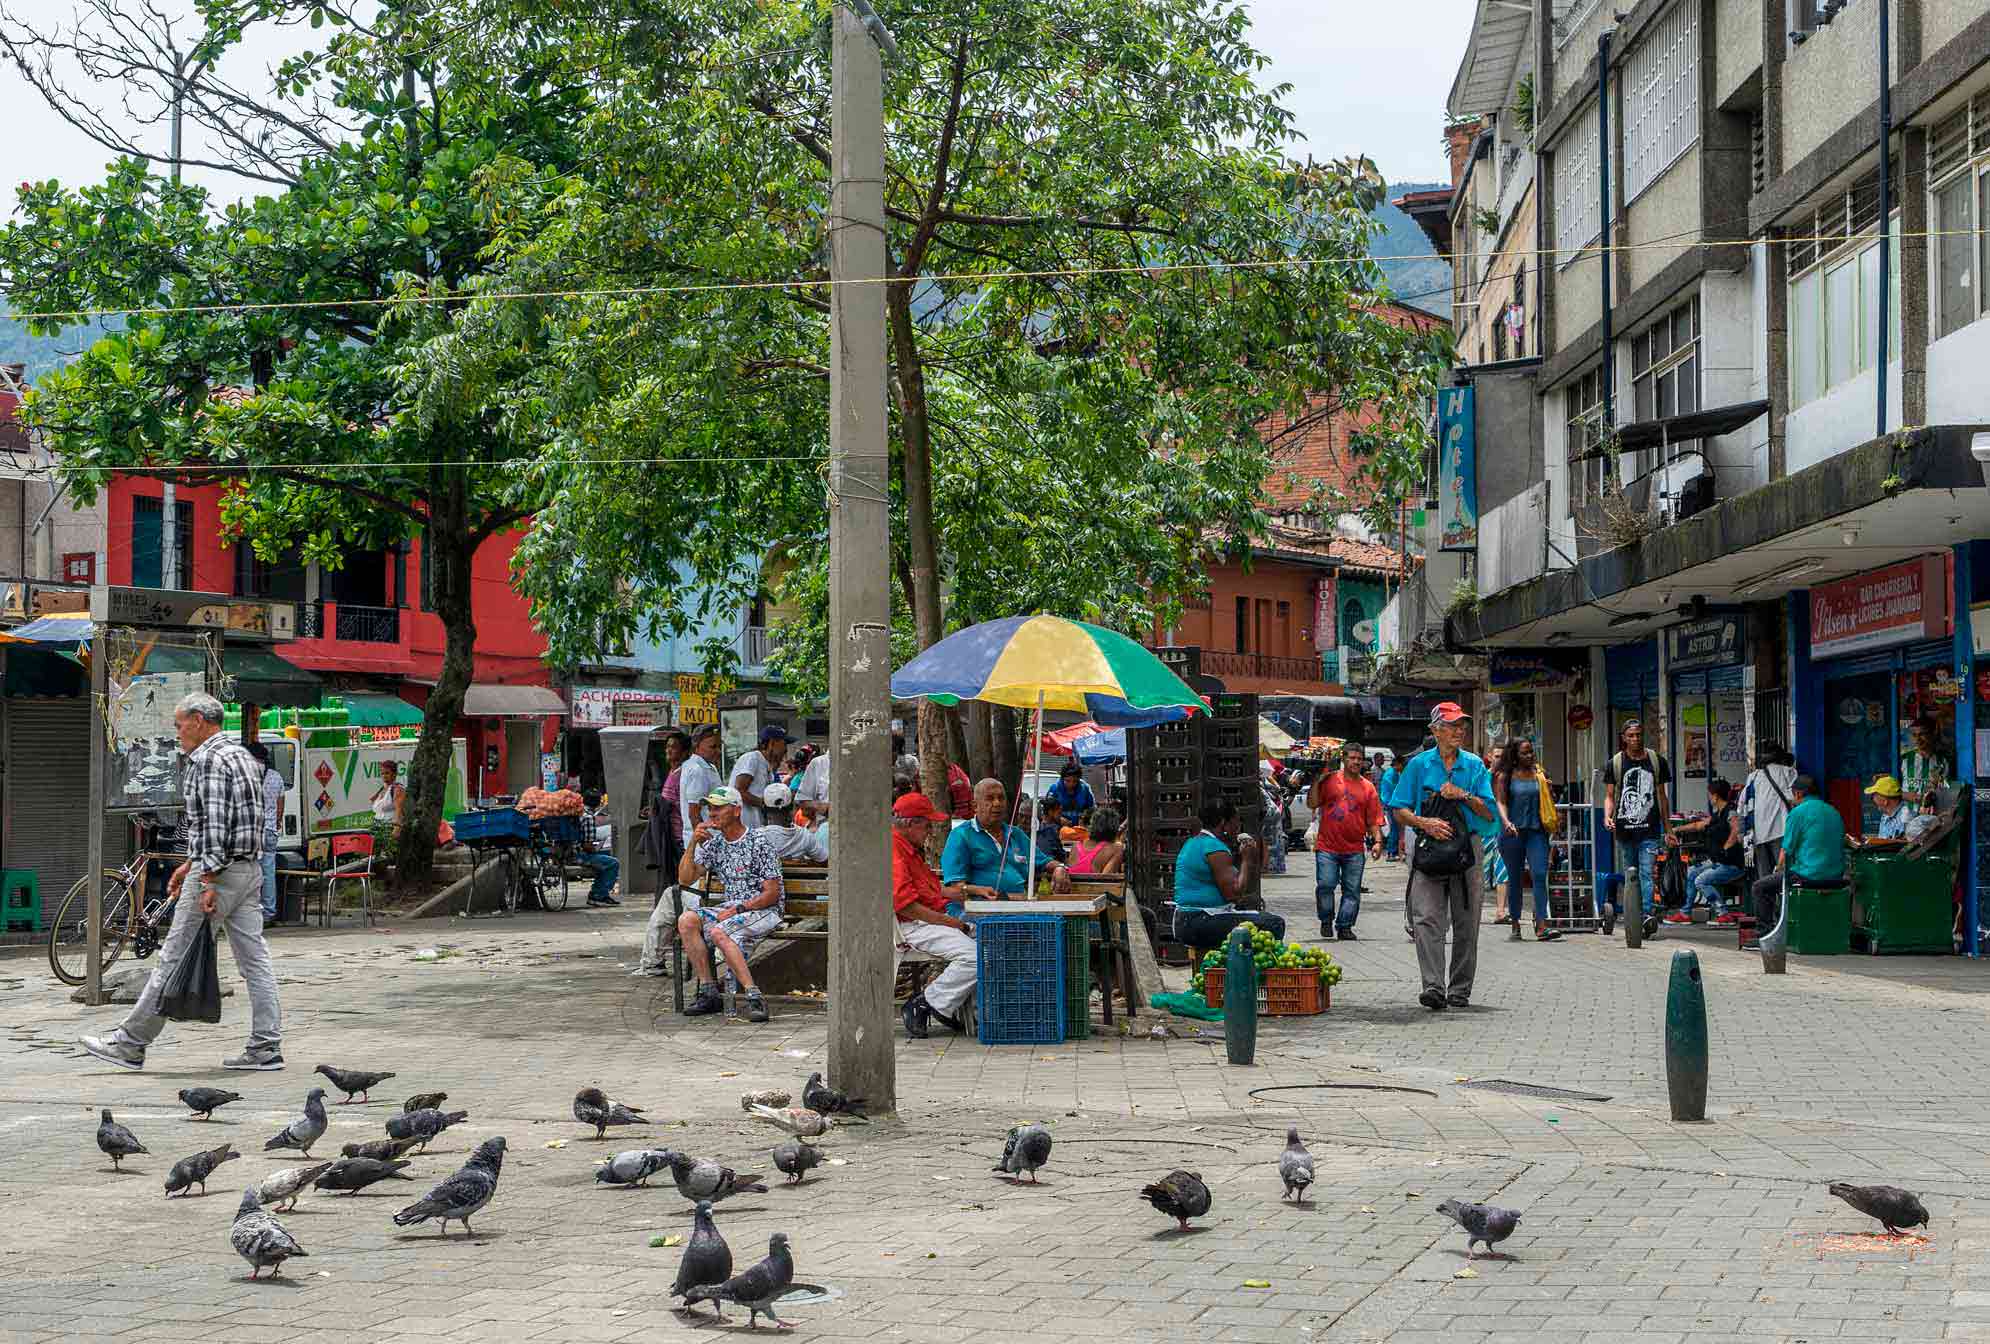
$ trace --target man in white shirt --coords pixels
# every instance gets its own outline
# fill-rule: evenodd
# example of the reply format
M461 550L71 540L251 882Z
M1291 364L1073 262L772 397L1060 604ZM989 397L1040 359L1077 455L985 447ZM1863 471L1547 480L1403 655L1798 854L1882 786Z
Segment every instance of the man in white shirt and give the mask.
M789 811L797 806L787 785L777 782L767 786L764 799L770 821L759 830L768 839L780 860L827 864L828 858L828 823L817 820L813 804L799 804L803 819L797 823Z
M786 728L778 724L769 724L760 732L758 749L742 755L733 767L732 787L740 794L742 801L742 821L749 831L760 829L766 825L764 809L764 792L776 779L776 771L785 758L789 737Z
M794 801L811 804L818 816L827 817L829 813L830 760L825 751L811 759L794 789Z
M1765 739L1758 744L1756 767L1744 782L1742 814L1747 824L1747 842L1753 846L1753 857L1758 877L1765 877L1776 869L1797 771L1787 761L1778 743Z
M721 739L717 726L706 726L692 731L692 753L680 767L679 800L683 836L688 838L702 818L704 798L724 783L718 768L721 751Z

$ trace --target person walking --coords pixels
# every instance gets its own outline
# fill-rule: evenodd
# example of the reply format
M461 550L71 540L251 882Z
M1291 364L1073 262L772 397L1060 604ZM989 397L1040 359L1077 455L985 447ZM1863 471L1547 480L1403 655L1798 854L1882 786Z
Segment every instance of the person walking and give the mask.
M1360 893L1369 851L1379 854L1382 842L1383 808L1378 790L1366 779L1367 757L1358 741L1344 745L1341 769L1322 773L1309 789L1308 802L1315 815L1317 830L1315 844L1316 907L1322 939L1358 940L1353 929L1360 910Z
M1418 1001L1433 1012L1468 1005L1475 982L1477 943L1484 895L1482 863L1483 841L1499 831L1490 775L1482 759L1463 748L1471 718L1456 702L1441 702L1432 709L1430 729L1436 745L1412 757L1401 773L1391 802L1399 823L1412 833L1406 897L1423 988ZM1450 935L1449 968L1445 962L1445 936Z
M1755 768L1744 781L1740 809L1744 832L1743 843L1750 848L1757 878L1766 877L1777 870L1788 813L1792 805L1791 795L1797 772L1778 742L1764 738L1758 743Z
M282 808L285 785L281 774L274 769L270 749L265 743L255 742L247 745L247 749L262 768L263 812L263 846L261 856L261 904L266 923L274 921L278 913L276 866L279 835L279 815Z
M265 939L261 893L261 857L264 832L263 767L242 744L222 737L223 705L214 696L195 692L180 700L173 714L179 745L186 758L183 782L187 858L171 879L179 888L173 920L154 970L128 1016L106 1036L81 1036L80 1046L93 1057L128 1070L143 1069L147 1049L164 1028L159 1006L166 986L198 935L205 938L210 915L226 928L233 957L248 989L252 1025L245 1050L222 1061L224 1069L269 1071L282 1069L280 1006L276 979Z
M1654 904L1654 864L1670 812L1671 768L1663 755L1645 750L1641 721L1631 718L1620 731L1620 749L1605 768L1604 827L1614 835L1626 905L1635 897L1638 908L1622 912L1626 918L1640 918L1645 939L1654 937L1660 925ZM1604 935L1612 933L1619 910L1607 903L1602 912Z
M1372 763L1378 794L1385 801L1392 796L1399 774L1393 757L1377 752L1374 757ZM1401 857L1401 829L1391 812L1384 818L1386 826L1384 856L1387 862L1399 862Z
M1547 775L1537 761L1532 741L1515 737L1501 750L1501 767L1493 773L1493 791L1501 822L1500 849L1508 880L1508 913L1512 941L1521 941L1522 875L1530 876L1534 899L1534 935L1537 941L1555 941L1562 935L1548 926L1549 839L1560 824Z

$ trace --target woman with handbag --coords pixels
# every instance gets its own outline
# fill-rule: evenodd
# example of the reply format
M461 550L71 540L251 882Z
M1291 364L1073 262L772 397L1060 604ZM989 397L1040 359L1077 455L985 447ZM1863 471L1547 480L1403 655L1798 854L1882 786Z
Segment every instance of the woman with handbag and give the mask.
M1537 761L1532 741L1514 737L1499 753L1500 764L1493 774L1493 791L1501 822L1500 852L1508 875L1508 911L1512 941L1521 941L1522 873L1531 876L1534 896L1534 934L1537 941L1557 941L1561 933L1547 927L1549 840L1560 824L1547 775Z

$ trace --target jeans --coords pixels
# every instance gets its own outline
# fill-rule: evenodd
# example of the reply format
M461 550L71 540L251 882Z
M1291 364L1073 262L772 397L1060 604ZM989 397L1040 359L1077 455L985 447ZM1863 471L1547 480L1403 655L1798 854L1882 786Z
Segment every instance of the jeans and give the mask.
M1352 931L1359 913L1361 886L1365 870L1366 853L1341 854L1316 851L1316 907L1321 925L1333 924L1339 931ZM1336 904L1335 893L1338 887L1339 897Z
M274 919L278 912L277 881L276 875L277 855L273 843L266 838L264 851L261 856L262 885L261 890L261 907L266 921Z
M248 1053L273 1054L281 1051L281 1017L276 978L264 938L259 869L247 860L230 864L217 874L216 909L210 918L199 910L200 875L190 872L174 905L173 922L160 951L159 961L133 1009L111 1034L113 1042L144 1049L158 1037L166 1021L157 1010L166 982L186 954L195 936L206 936L209 918L225 927L234 961L247 987L251 1013Z
M1660 842L1656 837L1632 840L1619 837L1616 841L1616 849L1620 871L1624 873L1625 910L1621 912L1628 919L1633 913L1642 920L1652 908L1654 888L1654 865ZM1636 890L1640 903L1635 913L1628 910L1629 893L1633 890L1632 873L1636 874Z
M1387 820L1386 830L1385 851L1386 856L1392 859L1399 857L1401 852L1401 828L1392 811Z
M1523 869L1531 873L1536 923L1545 923L1549 917L1548 895L1549 863L1548 837L1541 828L1534 827L1521 830L1517 835L1501 837L1499 847L1508 875L1508 910L1517 927L1522 907L1521 878Z
M1178 906L1175 913L1175 936L1200 953L1221 946L1235 928L1248 923L1266 929L1277 939L1284 939L1286 926L1283 917L1263 911L1228 910L1210 911Z
M608 896L620 873L619 861L614 855L603 853L588 853L580 856L581 861L595 870L595 877L588 896L589 901L602 900Z
M1726 907L1719 888L1745 875L1742 868L1705 859L1691 868L1689 875L1691 886L1687 907L1688 912L1694 903L1705 902L1716 916L1725 911Z

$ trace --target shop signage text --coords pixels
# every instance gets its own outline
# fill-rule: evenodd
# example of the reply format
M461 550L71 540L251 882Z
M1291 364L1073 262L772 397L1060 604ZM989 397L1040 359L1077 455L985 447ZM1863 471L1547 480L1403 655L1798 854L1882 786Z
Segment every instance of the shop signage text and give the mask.
M1475 448L1474 388L1468 385L1441 389L1437 394L1440 436L1438 474L1438 501L1441 549L1471 551L1477 548L1477 514Z
M1499 692L1545 691L1565 691L1572 688L1578 676L1578 670L1545 655L1520 653L1495 653L1489 662L1489 689Z
M571 692L572 725L578 727L593 727L608 726L617 722L616 709L618 705L641 705L664 711L676 705L678 698L675 692L641 688L619 687L574 687ZM669 723L675 720L667 713L655 722Z
M1744 662L1747 656L1744 615L1739 612L1670 627L1666 632L1669 671L1676 672L1737 665Z
M1946 554L1934 554L1810 589L1811 657L1822 659L1952 634L1952 606Z

